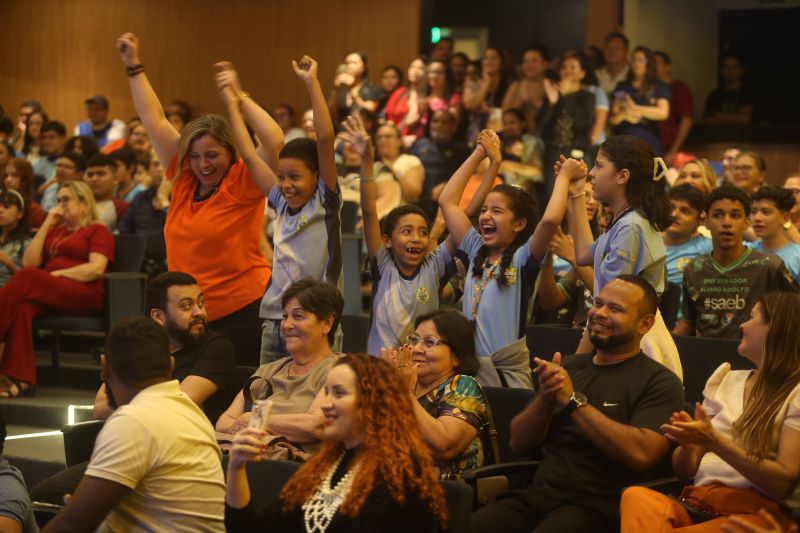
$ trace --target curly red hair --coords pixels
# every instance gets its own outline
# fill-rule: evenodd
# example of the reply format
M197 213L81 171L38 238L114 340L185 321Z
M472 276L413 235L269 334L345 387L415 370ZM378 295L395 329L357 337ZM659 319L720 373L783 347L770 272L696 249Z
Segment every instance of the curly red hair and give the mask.
M442 526L446 527L447 511L444 493L435 471L432 457L420 434L413 412L412 400L397 370L386 362L373 356L347 354L336 363L349 366L356 374L358 406L356 420L364 435L364 441L356 460L359 465L359 473L339 511L348 516L356 516L378 480L385 485L390 496L401 504L405 503L407 490L413 490L420 499L427 502L432 513L438 517ZM326 441L319 452L309 459L287 483L280 495L283 511L288 512L299 507L311 498L324 477L343 452L343 443L334 441Z

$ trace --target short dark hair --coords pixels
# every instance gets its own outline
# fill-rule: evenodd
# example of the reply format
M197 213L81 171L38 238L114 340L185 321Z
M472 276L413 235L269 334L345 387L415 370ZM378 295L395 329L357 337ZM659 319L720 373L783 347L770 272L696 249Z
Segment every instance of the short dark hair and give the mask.
M751 201L749 196L743 191L731 185L723 185L712 190L706 200L706 211L710 213L713 203L724 199L733 201L737 201L741 203L747 216L749 216L751 211Z
M163 272L149 281L146 287L146 308L148 312L153 309L166 310L166 305L168 298L168 291L171 286L180 286L197 285L196 279L187 273L177 271Z
M794 194L787 189L765 185L756 191L751 196L752 202L765 200L772 201L779 210L786 212L790 211L794 207L795 203Z
M336 331L340 321L344 306L344 300L338 288L330 283L317 281L311 278L304 278L290 285L283 293L281 299L281 307L285 308L291 299L296 298L302 308L312 313L320 320L325 320L330 316L334 317L332 327L327 337L332 346Z
M640 306L640 311L644 311L640 317L649 314L656 314L658 307L659 298L655 290L651 284L641 276L630 274L623 274L614 279L627 282L637 286L643 291L643 295L642 302Z
M111 368L117 378L127 385L138 387L151 383L158 378L168 378L170 371L170 357L169 342L166 330L152 319L142 316L133 316L121 320L110 329L105 346L105 353Z
M75 146L77 142L80 142L82 154L87 161L94 155L100 152L100 149L95 138L90 135L83 135L79 136L74 136L68 139L64 148L65 151L75 151Z
M661 50L657 50L652 52L653 56L655 56L659 57L663 60L665 64L671 65L672 64L671 57L667 52Z
M75 166L77 171L81 172L85 171L87 167L87 163L85 157L80 154L76 152L70 151L66 151L58 156L71 160Z
M288 113L290 118L294 118L295 117L295 113L294 108L290 105L286 103L279 103L279 104L273 107L273 112L278 109L282 108L287 110Z
M316 141L306 138L298 138L290 141L284 145L279 154L280 159L286 158L297 159L301 161L313 172L319 172L319 161Z
M534 41L525 46L522 52L522 58L529 51L533 51L538 52L544 61L550 61L550 53L548 47L543 43Z
M109 155L99 152L90 157L87 163L87 168L95 167L100 166L105 166L109 167L113 170L116 170L116 162Z
M706 206L704 196L702 192L688 183L684 183L670 189L667 194L669 200L682 200L688 203L693 208L700 212L704 211Z
M429 231L431 227L431 222L427 214L420 206L413 204L404 204L393 209L384 217L382 224L382 233L391 236L399 220L404 216L413 214L421 216L425 221Z
M608 44L611 40L616 39L623 41L626 49L630 47L629 39L627 37L623 32L615 31L610 33L605 37L604 44Z
M111 159L116 162L117 161L121 162L127 169L136 169L137 157L135 151L128 146L124 146L115 150L108 154Z
M42 127L41 132L42 134L46 132L51 131L55 132L58 136L65 137L67 133L65 125L61 121L52 120L45 123Z
M472 376L476 376L480 368L480 361L476 354L474 330L470 321L460 312L450 309L441 309L416 317L414 324L415 328L425 321L433 321L438 333L459 359L458 373Z

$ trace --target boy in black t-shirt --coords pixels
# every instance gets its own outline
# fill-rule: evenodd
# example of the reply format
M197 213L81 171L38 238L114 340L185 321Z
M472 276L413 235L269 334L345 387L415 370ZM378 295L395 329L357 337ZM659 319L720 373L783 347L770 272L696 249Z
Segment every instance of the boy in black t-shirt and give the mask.
M511 426L511 446L515 453L523 454L542 446L543 458L530 488L507 493L496 503L482 508L471 516L471 531L528 532L532 530L610 532L619 530L618 505L622 488L654 478L653 470L667 455L670 445L659 429L673 412L683 408L683 387L674 373L640 352L640 340L654 324L658 298L654 289L639 276L624 275L607 283L595 300L588 317L589 338L597 349L596 355L573 355L565 358L562 367L560 354L555 354L552 363L535 358L539 384L537 398L513 419Z
M737 339L741 337L740 325L748 319L752 308L764 292L772 290L797 290L797 286L788 270L777 256L744 247L743 235L749 226L748 218L751 206L749 197L743 191L731 186L723 186L713 190L707 200L707 225L712 235L713 253L695 258L684 270L683 289L682 317L672 332L679 335L702 336Z

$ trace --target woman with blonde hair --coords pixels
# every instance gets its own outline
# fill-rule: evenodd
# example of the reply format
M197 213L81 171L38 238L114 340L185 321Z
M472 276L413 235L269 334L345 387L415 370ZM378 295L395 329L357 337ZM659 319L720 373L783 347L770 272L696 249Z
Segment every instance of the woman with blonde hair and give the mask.
M686 162L681 168L678 177L673 185L676 186L686 183L699 190L704 194L709 194L716 186L716 175L712 168L706 159L695 159Z
M727 362L718 368L707 382L704 403L696 405L694 417L685 412L675 413L662 428L667 437L679 445L673 455L673 468L678 478L694 477L694 484L684 489L678 500L642 487L629 488L623 494L621 505L622 533L643 532L689 531L696 533L719 531L722 523L732 516L746 518L762 527L769 526L760 510L766 510L786 529L793 521L788 511L800 508L800 337L800 295L787 292L771 292L762 296L751 312L750 319L741 325L742 337L738 352L754 364L757 369L733 371Z
M345 355L331 369L325 382L323 445L321 450L305 463L287 483L278 498L263 509L256 510L252 504L245 466L247 462L261 460L264 432L250 428L242 430L236 437L228 466L226 500L226 524L229 531L325 532L336 531L427 532L446 525L446 506L442 488L438 481L431 456L421 436L413 413L412 400L398 372L386 361L366 355Z
M16 272L0 290L0 342L6 342L5 351L0 366L0 397L32 396L35 391L36 373L32 325L33 318L53 311L70 314L90 314L100 312L105 298L103 277L109 261L114 258L114 240L106 226L98 222L97 213L92 192L84 182L67 181L59 186L56 206L49 211L46 219L26 249L22 262L23 268Z
M167 197L171 187L171 200L164 230L168 262L171 270L187 272L196 278L203 291L211 329L228 336L235 344L238 364L257 365L261 337L259 307L271 271L259 247L266 195L273 185L262 183L251 175L237 153L229 124L219 115L205 115L187 124L179 133L167 118L139 60L139 40L133 33L125 33L117 40L117 49L125 66L135 107L159 159L167 168L158 197ZM276 122L241 89L232 70L236 94L241 102L241 110L249 124L253 125L260 140L259 156L273 168L277 168L278 152L283 143L283 132ZM223 71L231 70L229 64L218 64Z

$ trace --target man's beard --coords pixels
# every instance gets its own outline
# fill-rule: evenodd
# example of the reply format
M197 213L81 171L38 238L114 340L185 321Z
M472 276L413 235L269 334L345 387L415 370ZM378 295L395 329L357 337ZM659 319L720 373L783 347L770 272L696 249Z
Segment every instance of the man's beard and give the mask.
M167 317L165 326L168 336L181 344L182 348L193 348L201 344L207 332L207 322L205 318L194 319L187 328L183 328ZM197 333L191 333L191 327L198 323L202 323L203 327L201 331Z
M612 350L629 343L636 337L636 331L631 331L620 334L610 335L608 337L604 338L599 337L592 333L591 324L590 320L589 335L589 339L595 347L604 350Z

